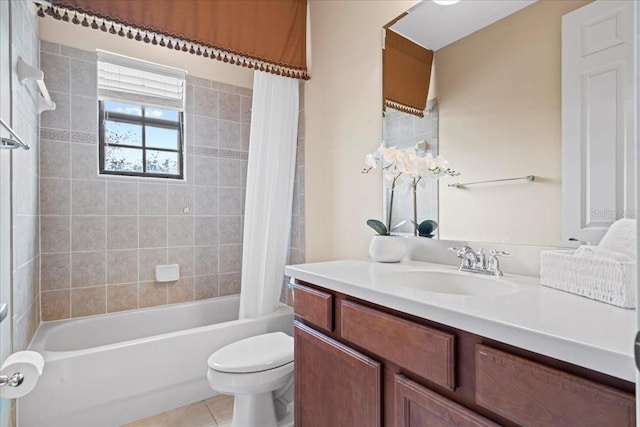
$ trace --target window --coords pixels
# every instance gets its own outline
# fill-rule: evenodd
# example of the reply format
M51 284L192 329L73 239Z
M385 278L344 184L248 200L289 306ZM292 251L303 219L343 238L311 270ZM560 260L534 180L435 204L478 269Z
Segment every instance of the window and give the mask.
M100 173L109 174L158 177L182 179L183 175L183 153L182 112L171 109L145 106L114 101L100 101Z
M185 71L179 70L106 52L98 51L99 136L99 162L101 174L139 176L184 179L184 125L183 116Z

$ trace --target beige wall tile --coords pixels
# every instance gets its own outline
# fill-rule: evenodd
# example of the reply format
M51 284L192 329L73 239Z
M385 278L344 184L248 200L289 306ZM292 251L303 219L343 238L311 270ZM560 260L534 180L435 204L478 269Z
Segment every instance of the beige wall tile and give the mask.
M218 215L218 188L214 187L196 186L194 189L194 198L193 215Z
M83 251L104 250L106 247L105 224L105 218L102 216L72 216L71 221L72 231L71 235L72 245L72 251Z
M203 246L201 247L195 247L194 255L195 257L195 275L199 276L203 275L218 274L218 246Z
M218 221L219 225L219 243L221 244L242 243L243 216L221 216Z
M149 282L140 282L139 287L139 304L140 308L163 305L167 305L168 297L167 284L163 283Z
M218 92L215 90L201 87L194 91L193 108L194 106L194 114L214 118L218 118Z
M242 160L230 159L226 159L224 158L219 160L219 185L222 187L242 187L242 175L241 164Z
M54 179L42 178L40 181L40 213L43 215L70 215L70 181L67 179Z
M167 184L157 184L139 183L139 215L167 215Z
M229 188L221 187L219 190L219 213L221 216L232 215L243 215L243 205L244 203L243 192L241 188Z
M84 287L106 285L106 251L98 251L96 252L76 252L72 253L71 267L71 287Z
M41 282L42 290L46 291L66 289L70 289L71 277L71 256L69 252L65 253L43 254L41 256Z
M241 124L237 121L219 120L218 124L219 130L219 139L218 143L220 148L233 149L238 150L242 148L241 141Z
M107 181L107 215L138 215L138 184L134 182L129 182Z
M239 95L226 92L220 92L218 101L219 103L219 114L218 118L224 120L229 120L239 122L241 119L241 114L240 110L241 100Z
M43 253L54 252L63 252L70 251L71 245L71 216L41 216L41 250Z
M241 285L241 273L233 273L231 274L220 274L218 277L219 282L220 296L227 295L236 294L240 293Z
M168 216L168 246L194 246L194 232L193 227L194 223L193 216L189 215L190 216Z
M218 275L207 275L205 276L198 276L194 278L195 298L196 300L216 297L219 296L218 287Z
M222 274L227 273L237 273L241 272L242 268L242 245L219 245L219 261L220 263L218 272Z
M63 178L70 178L70 144L65 142L41 140L39 157L40 161L40 177ZM56 103L56 112L63 106L59 101L54 99ZM43 112L42 117L44 122L46 112ZM44 127L50 127L43 124L41 125Z
M138 282L134 283L117 285L111 285L107 286L107 312L115 312L127 310L133 310L138 308Z
M194 277L184 277L176 282L168 284L168 304L183 302L192 301L194 300Z
M71 143L71 175L73 179L94 179L105 180L98 175L98 149L97 145L80 143Z
M105 182L96 180L76 180L78 179L72 181L72 215L105 215Z
M71 313L72 317L79 317L106 313L106 286L95 286L97 287L83 288L76 288L71 290Z
M107 216L107 249L111 250L116 249L132 249L138 247L138 216Z
M218 158L213 157L194 156L194 176L195 184L198 185L217 186L219 182L218 165Z
M138 281L138 250L119 250L117 251L107 251L107 284L118 284L136 282Z
M152 248L167 247L167 216L139 216L139 248Z
M217 245L219 232L218 229L218 217L214 216L194 216L195 245L199 246L212 245Z
M57 291L43 291L41 294L41 299L42 321L49 321L69 318L71 314L70 311L70 290L59 290Z

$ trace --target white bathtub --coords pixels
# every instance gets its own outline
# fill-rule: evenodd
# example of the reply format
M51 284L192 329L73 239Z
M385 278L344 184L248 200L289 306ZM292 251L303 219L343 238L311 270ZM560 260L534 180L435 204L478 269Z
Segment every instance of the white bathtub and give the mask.
M293 334L293 313L291 308L283 305L273 314L256 319L238 320L239 296L230 296L208 300L121 313L43 323L38 330L29 348L44 355L45 363L43 374L33 392L18 400L18 426L23 427L109 427L116 426L214 396L206 379L208 357L219 348L238 339L269 332L280 331Z

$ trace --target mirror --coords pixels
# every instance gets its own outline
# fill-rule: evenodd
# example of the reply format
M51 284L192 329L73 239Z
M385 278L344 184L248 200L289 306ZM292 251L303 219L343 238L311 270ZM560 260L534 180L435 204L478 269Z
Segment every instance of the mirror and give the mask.
M540 1L464 1L446 6L423 0L387 28L434 51L428 102L423 118L386 108L383 121L384 142L387 146L414 147L419 143L434 155L443 154L460 176L443 178L427 186L417 196L418 222L432 218L439 223L438 236L442 239L557 246L567 246L561 237L562 163L562 105L561 100L562 16L591 2L586 0ZM413 218L412 196L395 193L393 224ZM450 184L529 177L535 176L535 181L523 179L456 186ZM410 231L411 227L402 226L395 231Z

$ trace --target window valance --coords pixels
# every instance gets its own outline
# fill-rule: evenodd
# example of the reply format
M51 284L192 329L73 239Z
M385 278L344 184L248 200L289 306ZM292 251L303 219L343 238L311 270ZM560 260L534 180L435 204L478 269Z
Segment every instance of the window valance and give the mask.
M423 117L426 106L430 81L433 58L433 51L423 47L387 28L385 38L385 47L383 53L383 90L384 108L388 107L421 117Z
M49 15L56 19L78 24L132 39L223 61L288 77L308 79L306 64L306 32L307 0L301 0L127 0L53 0L51 7L41 6L38 15L42 17Z

